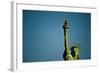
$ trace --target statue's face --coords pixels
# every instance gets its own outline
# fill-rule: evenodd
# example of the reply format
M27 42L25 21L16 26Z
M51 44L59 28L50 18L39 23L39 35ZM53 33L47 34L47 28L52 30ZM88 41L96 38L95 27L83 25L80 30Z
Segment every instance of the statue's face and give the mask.
M79 56L79 48L74 48L74 50L77 56L78 54Z

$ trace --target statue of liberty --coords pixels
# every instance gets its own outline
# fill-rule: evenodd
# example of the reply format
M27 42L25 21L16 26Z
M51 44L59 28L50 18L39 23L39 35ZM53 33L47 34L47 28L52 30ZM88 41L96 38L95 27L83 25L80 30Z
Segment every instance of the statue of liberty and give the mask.
M65 49L63 55L63 59L66 60L79 60L79 49L80 47L76 45L71 47L71 49L69 48L68 43L68 28L69 30L68 24L69 26L68 20L65 20L63 27L64 31L64 43Z

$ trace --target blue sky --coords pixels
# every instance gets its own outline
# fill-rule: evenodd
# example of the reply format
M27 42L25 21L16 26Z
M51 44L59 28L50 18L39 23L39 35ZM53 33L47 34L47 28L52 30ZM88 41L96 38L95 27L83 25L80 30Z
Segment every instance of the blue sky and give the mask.
M23 62L28 62L51 61L63 61L64 43L64 35L63 28L64 22L67 18L70 22L69 29L69 45L70 47L76 43L81 45L80 54L80 60L86 59L90 59L91 57L91 14L89 13L65 12L61 12L47 11L43 11L27 10L23 10Z

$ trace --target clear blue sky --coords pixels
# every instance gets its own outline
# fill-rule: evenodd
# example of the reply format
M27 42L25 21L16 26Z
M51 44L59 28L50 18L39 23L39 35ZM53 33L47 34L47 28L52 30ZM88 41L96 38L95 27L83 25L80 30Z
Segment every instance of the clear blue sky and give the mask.
M76 43L80 44L81 45L80 54L80 58L81 60L86 59L90 59L91 57L91 14L89 13L84 13L66 12L59 12L43 11L25 10L23 10L23 62L29 62L46 61L61 61L63 60L64 44L64 35L63 28L64 22L67 18L70 22L69 31L69 45L70 47Z

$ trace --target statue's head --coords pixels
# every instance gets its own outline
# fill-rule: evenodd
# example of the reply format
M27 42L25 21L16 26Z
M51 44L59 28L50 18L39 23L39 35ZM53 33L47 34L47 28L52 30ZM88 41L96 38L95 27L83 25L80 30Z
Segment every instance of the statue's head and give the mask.
M71 49L71 55L74 57L72 58L79 59L79 57L80 47L78 46L72 46Z

